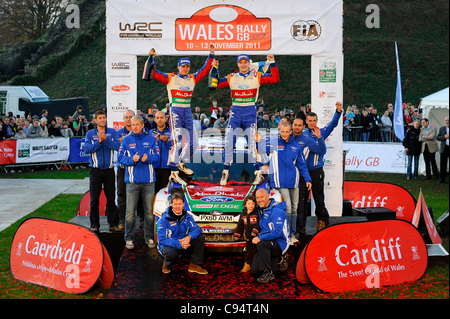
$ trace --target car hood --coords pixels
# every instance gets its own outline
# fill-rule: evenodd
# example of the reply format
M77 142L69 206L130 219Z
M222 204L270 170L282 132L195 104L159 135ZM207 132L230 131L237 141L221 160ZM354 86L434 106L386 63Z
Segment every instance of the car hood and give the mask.
M208 212L219 211L223 213L231 213L236 214L241 212L243 208L243 202L246 197L254 191L255 187L254 185L246 184L244 185L232 185L228 186L208 185L188 185L183 187L190 211L194 213L199 212Z

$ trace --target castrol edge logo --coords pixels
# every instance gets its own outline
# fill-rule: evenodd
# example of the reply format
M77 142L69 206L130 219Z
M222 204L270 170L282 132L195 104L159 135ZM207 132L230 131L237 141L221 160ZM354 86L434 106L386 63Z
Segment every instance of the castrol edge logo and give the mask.
M271 50L271 20L268 18L257 18L250 12L238 6L226 5L217 5L204 8L198 11L189 18L180 18L175 21L175 33L176 50L183 51L208 50L210 44L213 44L216 50L226 50L230 51L239 50L248 50L252 51L267 50Z

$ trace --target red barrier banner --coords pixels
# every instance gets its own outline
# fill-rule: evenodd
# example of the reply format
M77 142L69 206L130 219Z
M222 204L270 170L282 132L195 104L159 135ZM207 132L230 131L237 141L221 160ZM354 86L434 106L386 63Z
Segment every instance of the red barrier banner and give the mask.
M415 227L408 222L401 220L383 220L368 222L339 224L328 227L317 233L305 249L304 258L299 259L297 269L297 279L305 281L300 268L303 266L311 283L319 289L326 292L338 292L380 287L418 280L424 275L427 267L427 249L422 237Z
M77 216L90 216L90 191L87 191L82 197L80 200L77 212ZM99 216L106 216L106 202L107 204L105 193L104 195L104 190L102 189L99 200Z
M15 140L6 140L0 142L0 165L14 164L16 161L16 149L17 141Z
M384 207L392 210L396 212L396 218L405 220L410 222L412 219L416 205L416 201L410 192L400 186L388 183L376 182L348 181L344 181L344 189L343 198L351 201L353 208L372 207Z
M414 212L411 222L412 226L413 224L417 229L419 226L420 218L422 210L422 199L423 195L421 191L420 190L419 196Z
M111 259L106 249L102 243L103 254L104 256L104 261L102 271L97 283L102 287L106 289L110 289L112 285L114 278L114 270Z
M428 233L433 244L442 244L442 240L440 236L439 235L434 223L433 219L432 219L426 204L425 201L423 194L422 195L422 212L424 216L424 218Z
M97 236L87 228L78 225L42 218L31 218L24 221L17 230L11 246L10 265L12 275L16 279L65 292L79 294L88 291L98 280L103 268L104 255L102 245Z
M422 191L420 190L419 198L417 204L411 223L417 228L419 227L419 223L421 214L423 214L428 234L433 244L442 244L442 240L438 233L437 229L427 207Z

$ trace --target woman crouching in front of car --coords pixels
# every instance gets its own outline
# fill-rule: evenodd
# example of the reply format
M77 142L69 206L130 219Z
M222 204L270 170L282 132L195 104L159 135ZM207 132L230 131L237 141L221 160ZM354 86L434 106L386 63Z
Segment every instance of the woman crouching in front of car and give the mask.
M234 240L237 241L243 236L246 243L246 250L244 258L245 263L243 268L240 272L246 273L250 271L252 262L255 255L257 251L256 245L252 243L253 237L257 236L260 230L259 222L259 218L257 206L256 199L254 195L249 195L244 199L243 204L244 208L240 215L238 224L236 230L234 234Z

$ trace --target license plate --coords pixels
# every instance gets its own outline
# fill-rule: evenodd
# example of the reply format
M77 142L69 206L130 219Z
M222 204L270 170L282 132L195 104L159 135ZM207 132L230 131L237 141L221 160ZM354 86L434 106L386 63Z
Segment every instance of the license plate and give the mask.
M229 215L200 215L199 217L201 222L213 222L211 221L218 222L233 222L233 216Z

